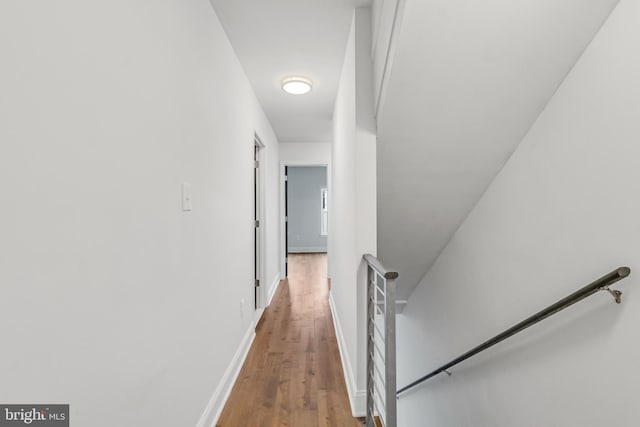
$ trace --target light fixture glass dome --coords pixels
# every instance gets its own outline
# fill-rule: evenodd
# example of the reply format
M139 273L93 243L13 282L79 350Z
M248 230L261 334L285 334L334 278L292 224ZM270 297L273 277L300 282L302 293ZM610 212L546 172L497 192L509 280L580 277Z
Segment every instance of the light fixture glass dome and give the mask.
M308 79L303 77L291 76L293 77L288 77L282 80L282 89L286 92L290 94L296 95L300 95L305 94L311 91L312 87L312 82Z

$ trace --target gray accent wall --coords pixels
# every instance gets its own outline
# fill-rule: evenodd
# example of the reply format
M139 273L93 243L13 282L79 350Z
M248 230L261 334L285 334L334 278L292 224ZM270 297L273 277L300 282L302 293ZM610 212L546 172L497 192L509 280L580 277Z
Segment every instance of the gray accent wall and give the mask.
M327 168L323 166L297 167L288 167L288 218L289 224L287 240L289 252L301 253L308 252L327 252L327 236L321 235L321 188L327 188Z

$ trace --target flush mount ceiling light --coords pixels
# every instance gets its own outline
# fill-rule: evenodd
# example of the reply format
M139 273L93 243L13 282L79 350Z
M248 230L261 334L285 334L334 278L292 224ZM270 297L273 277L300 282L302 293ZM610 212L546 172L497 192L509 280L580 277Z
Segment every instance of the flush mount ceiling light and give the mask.
M302 95L307 93L311 91L312 87L312 81L304 77L292 76L293 77L288 77L282 80L282 89L286 92L290 94L297 95Z

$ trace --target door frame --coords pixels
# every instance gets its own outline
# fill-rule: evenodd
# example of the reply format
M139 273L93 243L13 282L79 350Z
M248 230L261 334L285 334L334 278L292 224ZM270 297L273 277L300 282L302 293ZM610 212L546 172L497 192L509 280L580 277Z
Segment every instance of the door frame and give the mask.
M255 184L254 187L252 205L252 221L259 220L258 227L254 222L253 227L254 231L253 235L254 259L253 277L254 301L255 316L259 318L264 310L266 300L265 289L267 286L264 275L265 255L265 178L264 168L265 162L265 145L256 132L254 136L253 151L258 163L253 165L254 179ZM259 280L259 286L256 286L255 280Z
M286 210L285 181L285 167L326 167L327 181L328 203L331 207L332 188L330 163L324 162L311 162L281 161L280 164L280 221L281 221L280 226L281 233L280 240L280 264L281 280L286 279L287 275L287 257L288 255L286 250L287 246L286 223L285 214ZM330 229L331 220L329 217L329 231ZM330 239L331 233L329 232L328 239ZM329 250L329 244L326 249Z

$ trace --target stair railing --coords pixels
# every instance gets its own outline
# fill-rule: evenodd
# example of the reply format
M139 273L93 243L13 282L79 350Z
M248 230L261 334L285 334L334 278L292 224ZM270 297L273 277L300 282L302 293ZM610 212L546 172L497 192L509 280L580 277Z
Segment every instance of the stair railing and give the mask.
M622 292L618 290L611 290L610 285L630 275L630 268L626 267L620 267L603 276L573 293L513 326L501 333L468 351L437 369L409 384L399 389L396 394L399 395L406 392L441 373L445 373L451 376L449 369L454 366L485 350L545 319L594 294L601 291L608 292L614 299L616 303L620 304Z
M378 259L368 254L363 256L367 264L367 391L366 414L366 427L376 427L380 425L387 427L397 427L396 398L396 281L398 273L389 270L382 265Z

